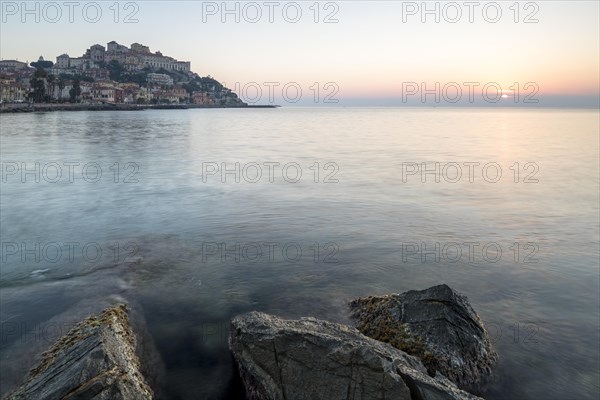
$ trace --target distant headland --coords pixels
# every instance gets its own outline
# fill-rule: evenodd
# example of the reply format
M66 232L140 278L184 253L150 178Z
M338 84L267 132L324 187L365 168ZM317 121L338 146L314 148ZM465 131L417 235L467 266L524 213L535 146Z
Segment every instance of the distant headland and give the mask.
M1 111L6 112L73 110L133 110L155 108L165 109L251 107L240 99L237 94L209 75L203 77L191 71L191 61L183 61L164 55L160 51L152 52L149 47L135 42L130 47L111 41L105 46L94 44L81 57L72 57L67 54L58 55L55 62L45 60L41 55L37 61L28 64L17 60L0 60L0 93ZM262 108L274 108L271 106L262 106Z

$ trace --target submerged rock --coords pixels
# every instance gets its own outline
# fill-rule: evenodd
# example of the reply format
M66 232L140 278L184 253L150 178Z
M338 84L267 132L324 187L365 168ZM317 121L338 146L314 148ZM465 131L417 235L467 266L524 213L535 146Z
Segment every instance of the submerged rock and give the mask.
M352 316L356 321L356 328L365 335L390 344L397 348L420 358L432 376L439 372L465 390L477 392L492 375L492 369L497 360L497 355L492 347L490 339L481 320L469 303L467 297L458 293L446 285L439 285L422 291L410 291L400 294L355 299L350 304Z
M231 326L230 346L249 399L256 400L330 400L353 399L438 400L479 399L461 390L445 378L431 378L419 360L389 345L365 336L352 327L311 318L304 318L300 320L285 320L259 312L253 312L233 318Z
M140 362L136 353L136 341L130 326L126 306L121 305L105 310L100 314L88 318L77 325L65 336L58 341L45 353L37 366L31 370L27 379L23 385L6 398L11 399L98 399L153 399L153 393L140 372Z

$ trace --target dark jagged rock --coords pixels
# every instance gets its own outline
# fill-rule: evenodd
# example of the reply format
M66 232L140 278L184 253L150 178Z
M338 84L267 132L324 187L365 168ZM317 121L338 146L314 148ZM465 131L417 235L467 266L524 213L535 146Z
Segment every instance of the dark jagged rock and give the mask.
M352 316L356 321L356 328L367 336L391 344L395 347L420 358L432 376L439 372L463 389L477 393L492 376L492 369L497 360L497 356L482 322L469 303L467 297L458 293L446 285L439 285L422 291L410 291L400 294L356 299L350 303Z
M140 372L140 363L135 351L137 343L130 326L126 306L120 305L106 310L81 322L44 353L39 364L31 370L27 379L23 385L6 398L11 399L34 399L38 400L51 399L93 399L97 400L120 399L153 399L153 393Z
M365 336L352 327L311 318L304 318L300 320L285 320L259 312L252 312L233 318L231 327L230 346L248 396L251 400L301 400L367 399L424 400L476 399L478 398L458 389L454 384L444 378L431 378L419 360L389 345Z
M35 324L34 328L25 335L7 345L6 342L15 336L7 334L11 332L20 333L15 327L21 326L19 322L11 326L3 325L3 331L7 333L3 338L0 350L1 357L0 364L0 397L2 398L20 386L27 378L31 367L40 363L43 353L48 351L58 340L91 315L101 314L103 310L126 303L129 324L136 339L135 349L141 365L140 370L146 381L153 391L155 399L165 399L166 371L160 355L147 327L142 307L134 301L117 294L98 293L98 297L94 297L74 303L63 311L49 319ZM28 296L27 291L12 291L9 296L19 300ZM49 290L53 290L53 286L36 285L35 289L41 296ZM73 284L70 288L72 292L77 292L77 286ZM110 278L105 274L105 283ZM116 284L123 284L117 280ZM82 290L89 290L87 286Z

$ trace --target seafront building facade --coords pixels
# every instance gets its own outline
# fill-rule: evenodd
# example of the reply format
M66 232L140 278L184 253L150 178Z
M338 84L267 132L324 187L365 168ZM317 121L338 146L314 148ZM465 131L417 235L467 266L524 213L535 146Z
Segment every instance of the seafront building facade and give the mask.
M29 91L29 87L28 86L13 79L0 79L0 100L3 102L25 102Z

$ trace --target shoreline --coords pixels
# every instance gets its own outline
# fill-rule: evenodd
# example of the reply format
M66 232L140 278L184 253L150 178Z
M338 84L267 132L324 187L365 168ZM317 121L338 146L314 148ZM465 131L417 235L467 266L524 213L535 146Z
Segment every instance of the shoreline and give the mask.
M485 327L466 296L443 284L421 290L411 290L404 293L346 299L347 310L338 315L349 315L348 325L312 317L286 319L259 311L250 311L229 317L226 349L232 362L230 379L220 389L229 398L284 400L322 400L351 398L353 393L361 393L362 398L418 400L482 400L488 383L494 382L497 356ZM115 294L86 300L64 310L51 318L51 325L70 324L66 334L59 332L47 343L37 343L33 351L25 351L24 346L11 348L13 354L21 353L20 367L33 366L28 371L14 372L9 390L4 387L3 399L11 400L64 398L73 392L80 398L108 398L97 394L110 394L110 398L159 400L173 397L168 388L178 382L168 378L169 369L150 330L144 308L134 299ZM201 340L195 333L183 340L194 342Z
M0 114L7 113L55 112L58 111L132 111L155 110L176 110L199 109L249 108L258 109L269 109L278 108L281 106L275 105L251 105L229 106L206 105L188 104L153 104L149 105L111 104L106 103L102 104L60 103L61 104L49 103L40 103L38 104L2 104L0 107Z

